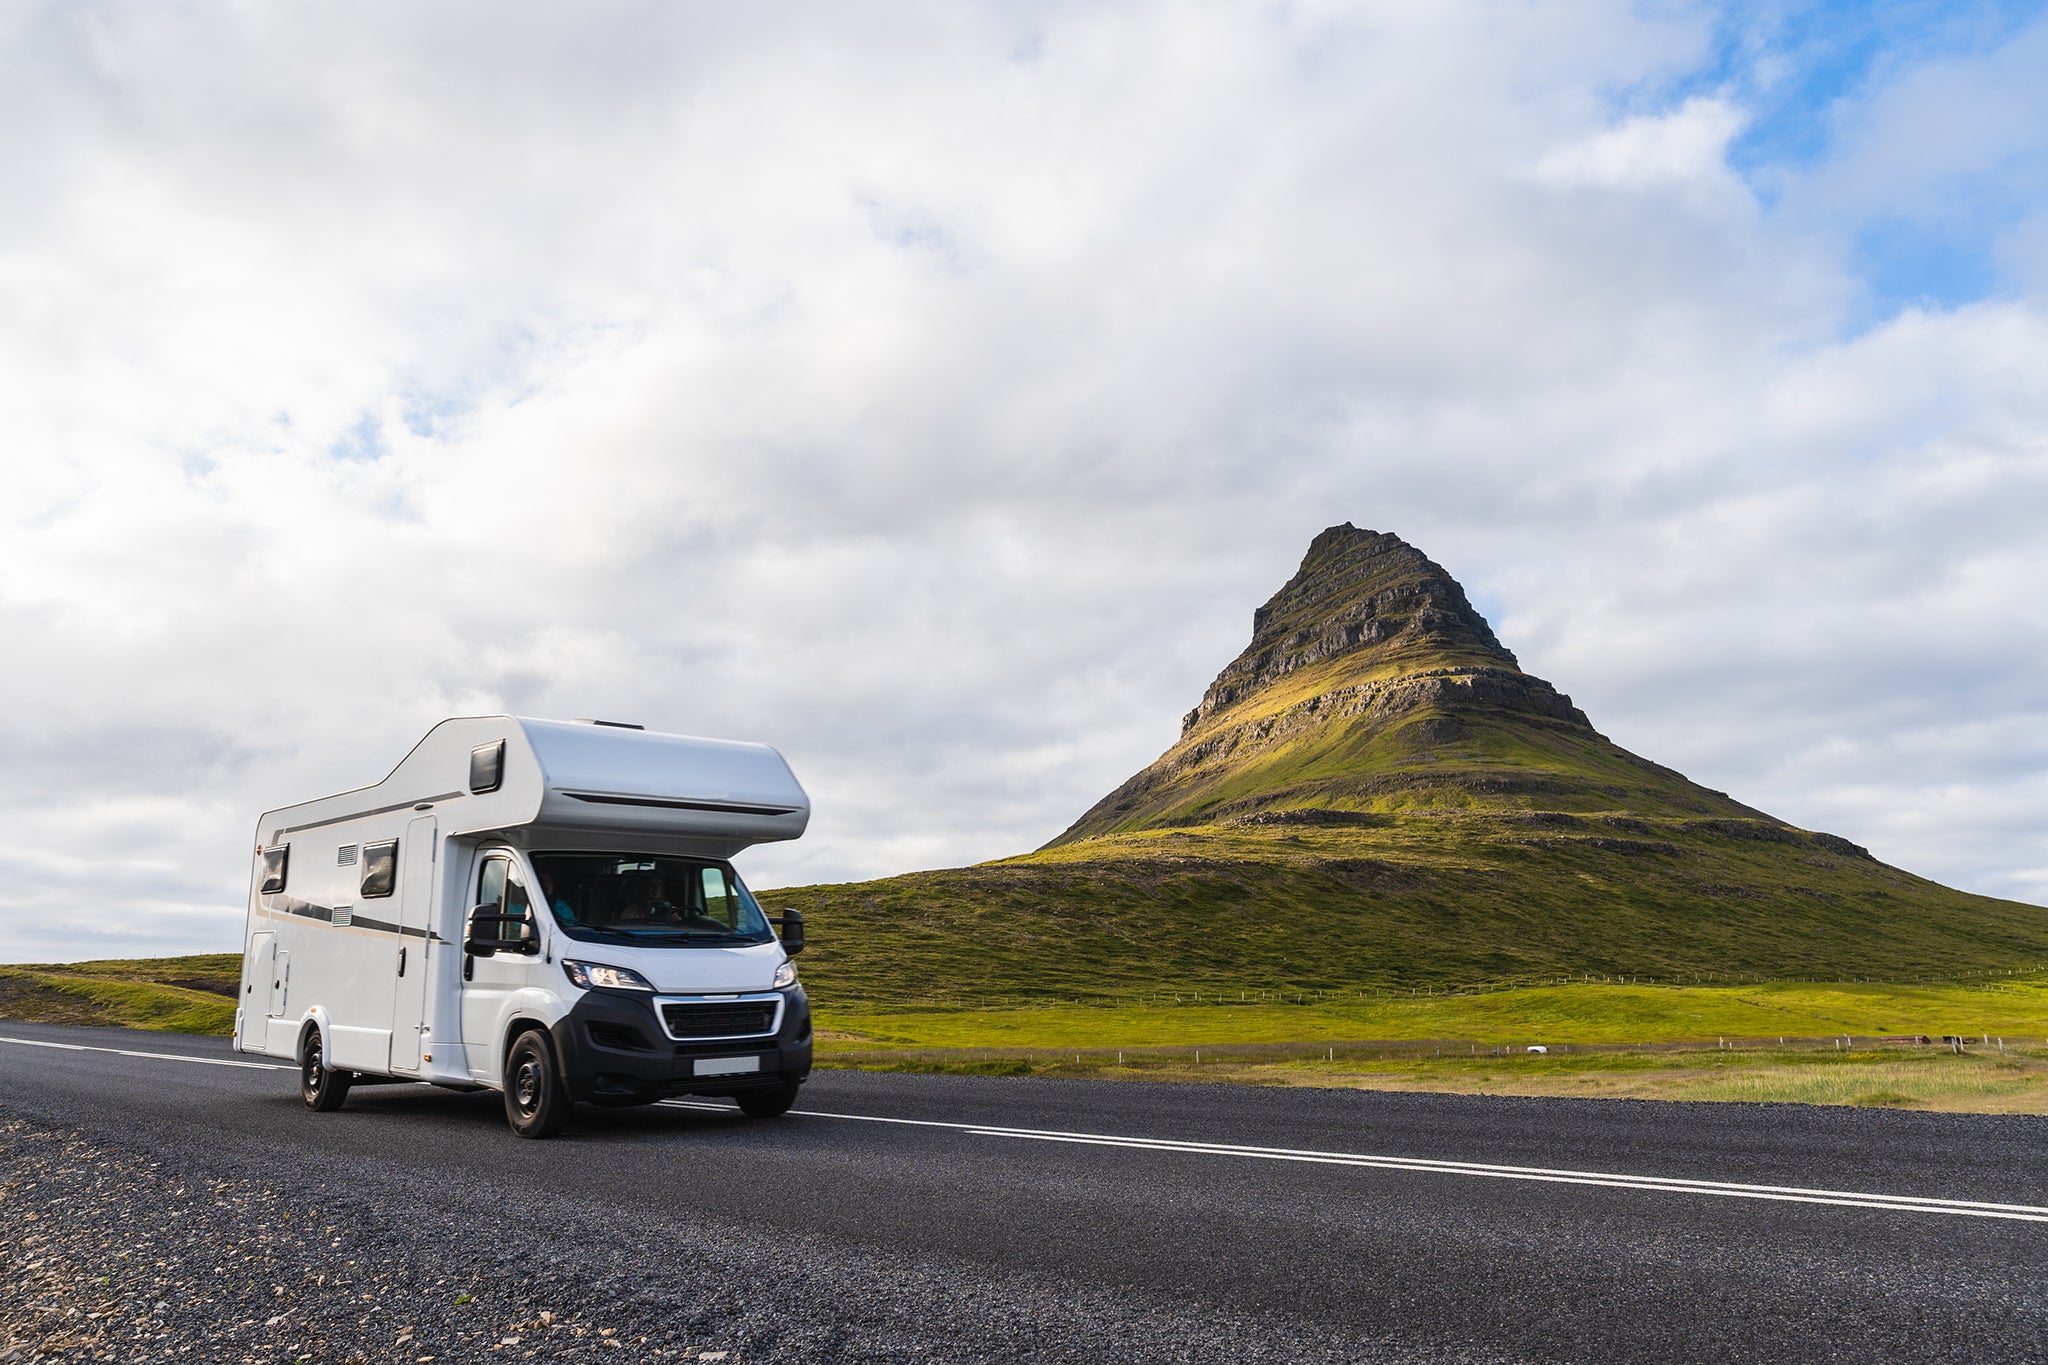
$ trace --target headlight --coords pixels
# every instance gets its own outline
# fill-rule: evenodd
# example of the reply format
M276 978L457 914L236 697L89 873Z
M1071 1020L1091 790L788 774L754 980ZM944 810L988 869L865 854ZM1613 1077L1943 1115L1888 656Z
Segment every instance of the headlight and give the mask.
M583 989L602 988L653 991L653 985L641 975L628 969L598 964L588 964L563 958L561 966L573 984Z
M786 960L776 969L773 981L773 988L781 988L794 985L798 979L798 974L796 966L792 961Z

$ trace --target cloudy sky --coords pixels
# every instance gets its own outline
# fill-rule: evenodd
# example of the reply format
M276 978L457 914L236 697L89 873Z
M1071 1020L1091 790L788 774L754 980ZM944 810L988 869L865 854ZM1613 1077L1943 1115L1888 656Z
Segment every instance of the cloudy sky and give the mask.
M1160 750L1319 528L1342 521L1402 534L1456 573L1526 667L1568 691L1616 741L1801 825L1847 834L1889 861L1975 891L2048 900L2048 24L2040 4L1389 0L1365 4L208 6L0 1L0 960L231 949L239 933L254 820L263 809L375 780L440 717L508 709L776 743L814 795L812 834L740 863L764 887L961 864L1035 847Z

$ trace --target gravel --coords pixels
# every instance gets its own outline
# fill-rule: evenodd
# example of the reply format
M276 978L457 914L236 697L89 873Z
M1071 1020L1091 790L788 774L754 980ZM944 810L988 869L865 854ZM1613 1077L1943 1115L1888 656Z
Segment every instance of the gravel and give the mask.
M0 1362L63 1360L255 1362L670 1361L771 1362L1499 1360L1502 1356L1373 1347L1193 1303L1171 1308L942 1260L900 1261L862 1249L716 1226L621 1227L526 1191L426 1189L399 1170L337 1182L313 1170L253 1175L227 1153L162 1155L25 1119L0 1120Z
M435 1246L426 1222L402 1229L318 1182L295 1187L208 1176L18 1120L0 1126L0 1268L0 1360L145 1360L184 1357L215 1361L453 1361L491 1358L728 1360L732 1350L681 1333L653 1343L645 1315L630 1311L605 1315L568 1308L572 1277L493 1273L521 1255L475 1233Z

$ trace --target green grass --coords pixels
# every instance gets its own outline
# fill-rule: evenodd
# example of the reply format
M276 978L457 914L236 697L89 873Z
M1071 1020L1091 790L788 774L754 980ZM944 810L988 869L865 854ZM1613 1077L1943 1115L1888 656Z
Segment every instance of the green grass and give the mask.
M1173 1078L1225 1080L1252 1084L1328 1086L1479 1094L1648 1099L1707 1102L1788 1103L1989 1113L2048 1114L2048 1047L1977 1048L1957 1055L1942 1047L1910 1049L1886 1046L1843 1052L1774 1048L1551 1056L1496 1056L1287 1062L1207 1068L1183 1067Z
M229 1034L232 1030L241 964L240 954L228 953L154 959L112 960L80 963L0 966L0 1018L29 1021L103 1025L204 1034Z
M1289 1006L1192 1004L1137 1009L1080 1005L1000 1009L819 1009L820 1065L946 1074L1041 1075L1521 1095L1854 1105L1975 1112L2048 1113L2048 976L1974 985L1912 986L1770 983L1741 987L1580 986L1496 991L1462 996ZM1896 1034L1968 1035L1966 1050L1910 1043ZM1533 1042L1553 1049L1546 1055L1524 1051Z
M1938 985L1770 983L1706 987L1595 984L1509 989L1464 995L1327 999L1309 1004L1193 1003L1191 993L1179 1005L1053 1005L996 1009L868 1008L820 997L816 1007L822 1052L884 1049L1118 1049L1372 1041L1473 1043L1482 1047L1544 1045L1659 1045L1760 1039L1913 1034L2030 1038L2048 1046L2048 974L1975 985Z

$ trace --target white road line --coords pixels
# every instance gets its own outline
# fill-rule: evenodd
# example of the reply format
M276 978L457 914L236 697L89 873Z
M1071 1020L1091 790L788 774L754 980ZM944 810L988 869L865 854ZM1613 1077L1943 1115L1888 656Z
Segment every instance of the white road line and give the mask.
M132 1057L251 1069L274 1069L297 1071L297 1067L273 1063L262 1063L179 1054L62 1043L52 1041L0 1036L0 1042L28 1046L80 1052L97 1052Z
M1067 1143L1189 1155L1205 1155L1642 1190L1667 1193L1805 1203L2048 1223L2048 1207L1804 1187L1747 1184L1686 1178L1441 1160L1437 1159L1159 1139L841 1113L792 1110L802 1116L946 1129L974 1136ZM731 1112L722 1105L680 1100L663 1101L671 1107Z

